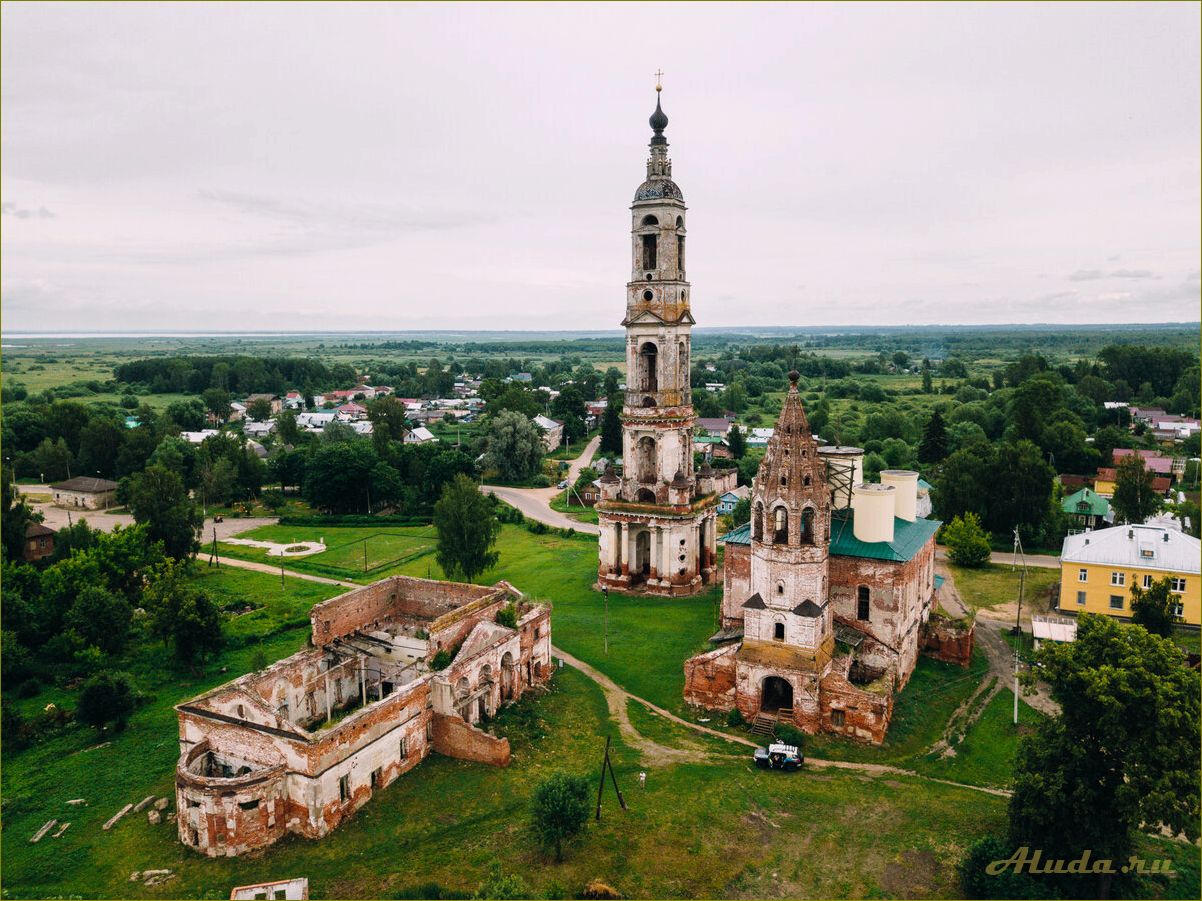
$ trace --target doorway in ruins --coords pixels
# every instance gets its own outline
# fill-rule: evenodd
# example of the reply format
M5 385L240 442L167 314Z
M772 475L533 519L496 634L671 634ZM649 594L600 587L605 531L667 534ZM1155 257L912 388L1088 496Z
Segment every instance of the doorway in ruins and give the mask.
M761 711L771 713L781 710L791 710L793 706L793 686L786 680L777 676L768 676L763 680L761 696Z
M650 531L644 530L637 533L635 539L635 562L634 573L640 581L646 580L650 575L651 566Z
M513 656L511 652L506 652L501 661L501 695L504 700L512 700L514 695L514 672L515 666Z

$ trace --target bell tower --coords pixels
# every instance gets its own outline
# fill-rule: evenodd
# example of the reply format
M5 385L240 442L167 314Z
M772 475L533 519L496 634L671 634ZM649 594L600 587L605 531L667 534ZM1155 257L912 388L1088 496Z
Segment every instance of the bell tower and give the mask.
M609 470L602 479L602 500L597 506L600 528L599 583L604 586L662 594L691 594L712 580L716 557L716 502L711 481L694 474L692 436L695 419L690 390L691 340L690 286L685 272L686 210L681 190L673 180L665 130L669 122L660 102L661 83L657 83L657 106L649 121L653 132L645 179L635 193L632 209L631 271L622 326L626 329L626 387L623 410L623 468L621 476Z

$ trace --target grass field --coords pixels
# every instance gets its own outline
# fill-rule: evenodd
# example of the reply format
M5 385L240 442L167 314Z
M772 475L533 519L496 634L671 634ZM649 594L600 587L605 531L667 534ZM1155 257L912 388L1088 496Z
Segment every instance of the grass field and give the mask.
M918 770L926 774L959 782L1002 787L1009 785L1019 740L1043 716L1020 699L1019 708L1019 726L1015 726L1013 720L1014 692L1003 688L990 702L977 721L971 726L961 742L954 746L955 755L921 761Z
M965 602L975 609L985 607L990 608L1009 603L1016 603L1018 599L1020 572L1007 565L990 563L978 569L967 568L948 563L958 591ZM1024 599L1024 608L1032 612L1047 612L1051 589L1060 582L1060 572L1056 569L1030 567L1027 572L1023 589Z
M569 505L566 500L567 490L563 493L556 495L550 504L551 509L564 514L575 520L586 523L597 524L599 520L595 508L580 505L575 503Z

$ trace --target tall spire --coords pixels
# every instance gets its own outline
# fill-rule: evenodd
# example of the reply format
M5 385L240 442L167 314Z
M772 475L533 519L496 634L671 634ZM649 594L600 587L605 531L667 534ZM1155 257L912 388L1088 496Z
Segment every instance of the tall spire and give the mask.
M655 112L650 116L649 123L654 131L654 135L650 142L651 146L667 145L667 140L663 133L669 122L668 118L662 110L660 102L660 88L657 87L657 103Z

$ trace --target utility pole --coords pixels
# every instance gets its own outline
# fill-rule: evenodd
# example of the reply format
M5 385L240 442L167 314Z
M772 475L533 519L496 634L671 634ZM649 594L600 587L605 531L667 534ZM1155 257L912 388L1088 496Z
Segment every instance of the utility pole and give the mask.
M1019 662L1018 649L1016 645L1014 652L1014 682L1013 719L1014 726L1018 726L1019 700Z
M1012 631L1013 635L1021 635L1021 612L1025 583L1025 577L1027 568L1018 527L1013 530L1014 540L1014 546L1012 570L1019 565L1018 561L1021 560L1021 564L1019 585L1018 606L1015 625Z
M604 606L605 610L604 617L604 652L607 657L608 654L608 622L609 618L608 611L608 599L609 591L607 586L602 586L604 598Z

